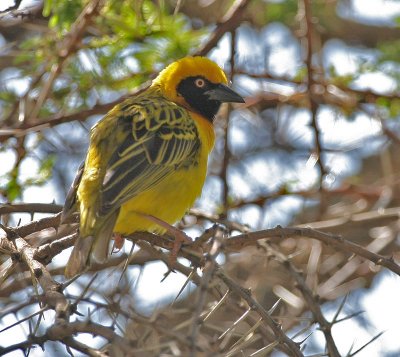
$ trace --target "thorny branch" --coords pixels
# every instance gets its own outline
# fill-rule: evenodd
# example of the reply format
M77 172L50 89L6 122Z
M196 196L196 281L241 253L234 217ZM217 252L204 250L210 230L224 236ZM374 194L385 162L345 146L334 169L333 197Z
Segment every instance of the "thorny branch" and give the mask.
M303 356L297 344L285 335L280 326L274 321L261 304L254 299L251 295L250 291L242 288L241 286L238 286L236 282L224 274L222 270L217 270L216 274L227 286L227 287L240 296L246 301L250 308L251 308L258 312L258 313L263 320L272 330L279 342L286 345L289 349L293 356Z
M2 226L0 226L7 234L7 239L13 243L15 252L17 252L21 262L27 265L32 277L33 283L35 285L37 281L40 285L44 293L46 301L57 313L57 318L61 318L64 319L69 317L69 305L62 292L62 285L58 283L53 279L45 266L34 258L37 249L32 248L26 241L17 234L15 230Z
M47 329L46 334L39 336L32 336L26 341L8 346L4 348L0 347L0 353L5 354L13 351L20 350L24 351L35 345L43 346L48 341L59 341L74 348L79 344L81 349L82 348L88 349L78 342L73 340L72 336L82 333L87 333L96 336L100 336L113 343L118 344L118 346L127 356L131 356L131 348L127 342L113 331L110 327L108 327L88 321L76 321L61 325L54 325Z
M270 247L269 248L272 252L273 256L289 271L291 275L294 279L299 289L302 293L306 302L312 313L316 321L319 325L325 337L328 349L329 357L340 357L339 353L332 335L332 324L328 322L325 318L323 314L320 306L317 300L318 299L312 291L307 285L304 279L291 262L287 257L278 251Z
M242 18L244 14L246 9L251 2L251 0L236 0L229 10L225 15L220 21L206 43L199 49L193 55L199 55L204 56L210 52L218 43L222 36L229 32L234 31L241 24Z
M229 139L230 135L229 134L230 130L229 119L231 110L231 106L228 106L227 110L223 119L222 130L223 128L223 136L222 138L224 143L223 152L221 171L220 175L223 186L223 212L225 216L227 213L229 198L228 171L228 169L231 157L231 153ZM232 81L235 73L236 42L236 31L232 30L230 34L231 34L230 45L230 76L229 80Z
M15 10L17 10L19 7L22 1L23 0L15 0L13 5L12 5L5 9L0 11L0 14L9 12Z
M303 28L304 36L306 43L306 61L305 59L307 70L307 91L309 98L312 121L312 127L314 131L315 141L315 153L316 159L320 172L320 187L322 187L323 180L326 174L325 168L321 158L322 152L321 135L318 122L318 104L313 93L317 91L318 85L314 78L315 74L314 68L313 57L315 49L313 45L315 42L315 34L313 30L313 19L311 9L311 0L302 0L302 6L299 6L299 11L305 20L299 22Z
M315 239L344 252L350 252L383 266L400 275L400 266L391 259L372 252L337 235L318 231L314 229L298 227L290 228L275 227L277 228L253 232L248 232L223 238L223 234L230 232L214 228L207 232L192 244L185 245L180 254L195 266L204 270L201 276L193 269L177 262L176 271L186 276L199 287L190 319L189 344L180 338L182 348L190 350L191 355L204 350L204 346L198 343L199 339L210 326L210 322L225 303L229 301L228 295L217 304L215 308L208 310L206 301L215 295L211 288L216 277L226 285L229 291L241 297L250 307L252 314L247 313L239 321L253 321L257 314L260 319L246 335L237 335L243 346L249 343L256 343L257 338L252 338L244 343L245 336L253 336L262 326L263 321L272 331L273 339L268 348L289 350L292 355L301 356L300 345L288 337L283 329L270 315L255 297L233 279L228 277L223 268L216 263L216 257L222 253L227 254L250 246L257 247L259 242L267 239L278 243L288 238L308 238ZM4 296L3 291L15 291L37 280L44 293L29 301L28 305L18 305L4 314L10 314L32 304L37 301L56 311L56 321L49 326L44 334L31 336L27 341L3 348L2 352L29 348L34 345L42 345L47 341L57 340L70 347L82 351L90 355L98 355L100 351L75 341L72 336L81 333L90 333L102 336L110 343L117 341L120 349L126 352L128 348L127 341L118 335L109 327L99 325L91 320L70 322L68 317L75 312L74 305L63 291L64 285L55 281L53 275L62 275L62 269L49 269L46 265L57 255L72 245L76 237L76 233L59 237L34 249L18 232L22 232L26 235L33 235L38 227L45 230L59 227L58 214L14 229L2 226L5 236L0 237L1 246L4 253L9 254L16 264L23 264L28 267L31 277L19 282L20 286L11 288L2 284L0 295ZM109 264L92 267L93 271L100 271L112 267L117 267L122 265L139 266L155 260L162 261L167 265L168 255L157 249L158 246L171 251L173 243L169 238L147 233L140 233L130 237L146 254L116 257L109 260ZM329 323L322 314L316 295L307 285L292 261L277 248L267 245L267 251L288 270L298 288L303 294L307 305L313 313L315 320L325 335L330 356L338 356L334 341L330 331L333 323ZM235 351L235 345L225 344L231 351ZM219 218L198 213L200 217ZM118 314L127 315L123 311Z
M198 339L198 333L202 323L201 315L204 310L205 303L207 298L207 292L209 288L217 266L216 259L218 255L221 251L221 237L216 236L212 242L212 246L209 253L206 257L206 261L203 270L203 275L199 285L199 288L197 292L196 297L194 308L194 313L192 319L192 323L190 336L191 346L191 357L196 357L196 347Z

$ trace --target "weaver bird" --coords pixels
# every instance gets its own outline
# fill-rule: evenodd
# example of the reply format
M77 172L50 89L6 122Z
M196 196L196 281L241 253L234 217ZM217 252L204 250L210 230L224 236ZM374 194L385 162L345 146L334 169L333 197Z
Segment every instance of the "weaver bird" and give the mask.
M91 128L90 142L86 159L77 174L66 200L62 215L62 222L77 210L80 216L79 235L65 269L65 276L70 278L85 270L92 260L103 262L109 254L109 243L113 233L122 236L142 231L164 234L172 224L181 219L200 194L206 177L208 157L214 145L213 122L222 102L244 102L243 98L228 87L226 75L214 62L204 57L186 57L171 64L159 73L149 88L117 105Z

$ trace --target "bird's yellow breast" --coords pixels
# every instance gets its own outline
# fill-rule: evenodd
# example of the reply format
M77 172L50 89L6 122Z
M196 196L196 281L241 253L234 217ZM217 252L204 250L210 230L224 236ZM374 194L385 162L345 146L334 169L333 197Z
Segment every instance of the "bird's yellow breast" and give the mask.
M215 138L214 131L211 123L199 115L191 112L190 114L195 121L201 141L201 147L197 164L174 171L149 190L145 190L122 205L114 228L114 232L125 234L130 234L137 231L147 231L164 234L165 230L153 222L145 219L140 213L151 215L160 219L165 222L172 224L179 220L193 204L197 197L199 197L205 180L207 169L208 156L213 147Z

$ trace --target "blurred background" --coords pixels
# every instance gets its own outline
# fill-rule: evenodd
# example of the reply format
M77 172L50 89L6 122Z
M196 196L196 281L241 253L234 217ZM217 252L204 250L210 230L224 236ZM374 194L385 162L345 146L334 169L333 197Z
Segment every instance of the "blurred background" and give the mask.
M0 223L15 228L59 213L72 179L87 150L89 128L116 104L147 85L165 65L187 55L205 55L217 62L226 72L234 87L246 100L246 104L223 107L214 123L218 139L209 162L208 179L194 209L178 225L192 237L204 237L204 252L220 241L215 261L238 286L251 289L252 297L272 316L290 339L300 344L305 356L399 356L400 277L343 245L327 244L307 236L270 234L242 248L228 249L223 240L276 227L307 227L341 237L373 253L399 261L400 163L400 1L391 0L236 0L160 0L156 1L110 0L3 0L0 5ZM216 266L192 268L194 262L189 256L179 258L183 268L165 277L168 254L146 242L127 242L122 252L111 257L109 265L96 268L62 289L67 300L76 304L82 316L72 315L69 321L88 320L110 326L131 345L133 356L218 356L292 356L289 348L258 319L262 316L218 277ZM24 264L12 258L4 242L0 264L0 347L9 348L7 356L102 355L125 355L112 340L77 331L74 340L91 348L86 349L61 337L57 342L45 337L43 348L33 348L32 336L45 336L55 317L52 307L39 299L45 288L37 285ZM23 238L35 249L60 240L76 232L76 224L60 227L53 224L42 229L30 227ZM65 282L62 272L71 247L71 239L44 264L56 282ZM287 269L287 261L302 275L302 282L296 281L294 272ZM208 242L203 235L210 228L215 233ZM183 341L190 335L193 341L190 348ZM313 292L309 300L303 290Z

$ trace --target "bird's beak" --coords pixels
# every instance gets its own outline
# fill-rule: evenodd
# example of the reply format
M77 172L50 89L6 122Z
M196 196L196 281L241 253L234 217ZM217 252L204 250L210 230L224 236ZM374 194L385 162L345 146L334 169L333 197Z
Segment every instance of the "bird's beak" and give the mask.
M217 84L215 87L205 92L209 99L224 102L245 103L245 100L238 94L227 86L223 84Z

